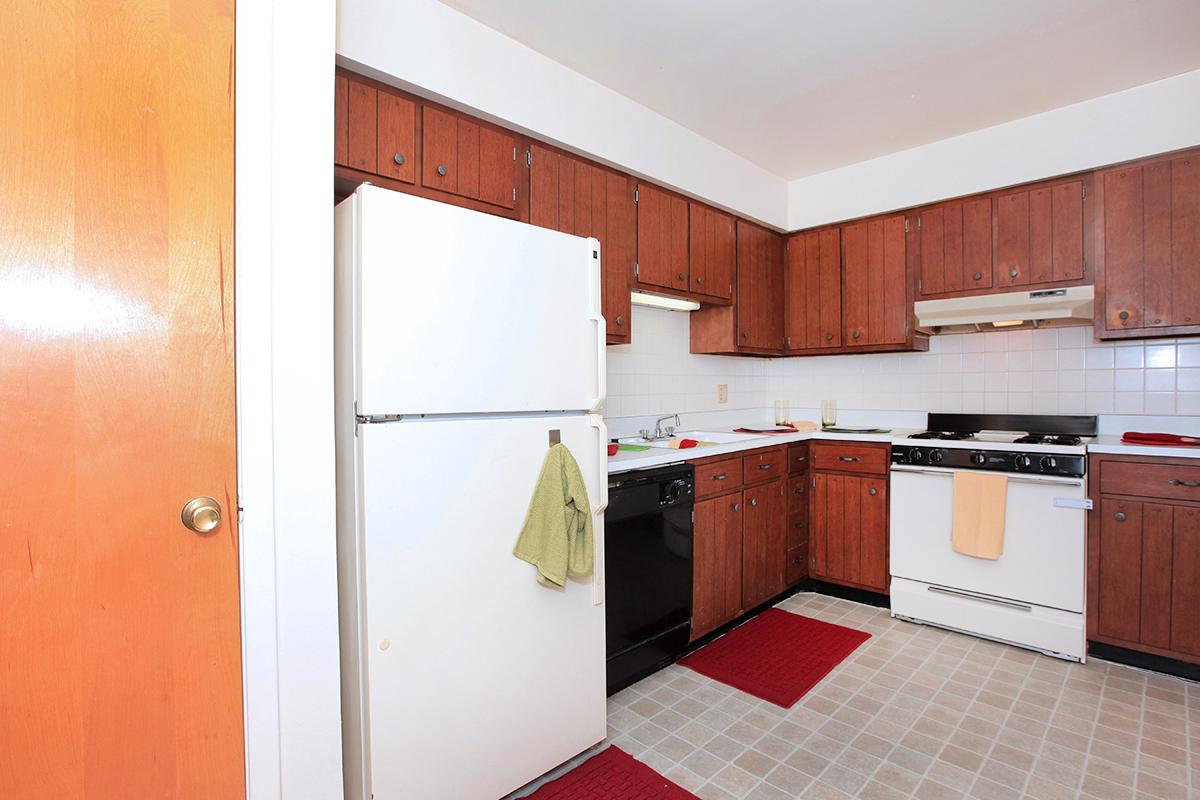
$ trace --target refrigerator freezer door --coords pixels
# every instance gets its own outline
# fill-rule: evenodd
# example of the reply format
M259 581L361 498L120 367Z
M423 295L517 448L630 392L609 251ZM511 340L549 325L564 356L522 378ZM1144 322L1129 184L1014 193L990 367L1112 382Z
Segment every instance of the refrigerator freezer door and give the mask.
M539 585L534 567L512 555L548 446L548 432L557 429L583 470L593 508L602 505L607 490L605 430L595 417L577 415L400 422L359 427L364 531L362 577L366 706L369 720L370 791L378 798L423 798L433 800L499 798L605 738L605 606L593 604L593 578L570 582L564 591ZM603 514L595 514L596 552L603 554Z
M554 410L598 410L605 397L605 329L601 306L598 242L375 187L362 186L353 198L359 203L356 272L357 401L359 414L497 413Z

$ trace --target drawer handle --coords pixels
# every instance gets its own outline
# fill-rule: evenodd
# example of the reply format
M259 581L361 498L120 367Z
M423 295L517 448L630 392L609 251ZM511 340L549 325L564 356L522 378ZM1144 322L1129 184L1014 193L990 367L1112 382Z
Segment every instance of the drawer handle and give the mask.
M723 481L727 479L729 473L723 473L716 475L712 476L712 480L717 481Z
M796 565L801 565L803 562L803 558L799 556L798 556L793 559L792 563Z
M862 458L853 456L838 456L839 460L843 462L852 463L860 462Z
M795 529L803 529L804 527L804 523L802 522L796 522L792 524Z
M799 486L794 489L794 494L798 495L802 495L804 494L804 490L802 486Z
M799 463L805 462L808 458L805 456L797 456L795 459L796 462Z
M756 467L760 470L767 470L771 469L773 465L769 463L763 463L765 464L760 464Z
M1200 487L1200 482L1186 481L1182 481L1177 479L1173 479L1169 481L1169 485L1176 486L1182 486L1191 488Z
M1124 512L1118 512L1114 515L1114 519L1118 522L1122 522L1126 521L1127 517Z
M750 500L750 505L755 508L758 504L758 499L754 498Z

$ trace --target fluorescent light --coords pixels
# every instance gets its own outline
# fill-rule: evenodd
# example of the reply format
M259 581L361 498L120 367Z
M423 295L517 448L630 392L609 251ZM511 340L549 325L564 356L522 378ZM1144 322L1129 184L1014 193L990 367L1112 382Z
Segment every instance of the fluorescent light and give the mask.
M675 311L694 311L700 309L700 304L694 301L655 295L635 291L631 293L631 304L667 309Z
M995 321L991 323L993 327L997 328L1018 326L1023 324L1025 320L1009 320L1005 321Z

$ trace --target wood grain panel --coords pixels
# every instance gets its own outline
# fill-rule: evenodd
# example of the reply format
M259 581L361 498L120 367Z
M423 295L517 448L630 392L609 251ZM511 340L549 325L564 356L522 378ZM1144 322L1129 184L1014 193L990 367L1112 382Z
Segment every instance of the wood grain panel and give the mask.
M457 180L455 192L466 197L479 198L480 164L479 125L466 118L459 117L456 121L457 141L456 151L457 163Z
M1083 254L1084 231L1083 206L1083 185L1081 181L1072 181L1052 187L1052 258L1053 264L1052 277L1054 281L1077 280L1083 277Z
M836 347L842 345L842 274L841 229L834 228L821 231L819 235L819 258L816 264L810 264L810 277L815 267L818 276L819 312L819 324L818 347Z
M999 287L1029 284L1030 233L1029 191L1020 191L997 198L996 232L996 282Z
M861 546L864 533L862 479L850 477L843 477L843 486L841 515L844 521L842 526L843 570L837 577L847 582L857 584L863 583L861 571Z
M1105 325L1110 330L1142 327L1142 315L1144 306L1143 229L1143 170L1137 166L1107 172L1103 177L1104 195L1103 216Z
M610 172L605 175L606 229L607 238L602 244L602 261L605 279L605 315L609 341L626 342L631 340L630 296L636 253L636 213L631 182L626 176Z
M881 291L879 297L880 309L877 314L873 312L873 321L878 319L878 324L871 327L871 340L873 344L902 343L906 340L907 327L906 322L912 305L908 298L907 261L907 242L904 215L893 215L882 220Z
M377 145L378 173L408 183L414 183L416 176L415 139L416 135L416 104L406 98L380 91L377 100Z
M1171 564L1171 649L1194 656L1200 656L1200 510L1193 507L1174 507L1174 521L1173 558ZM1155 579L1163 580L1160 573Z
M943 285L946 291L960 291L964 284L964 275L963 204L955 204L946 207L939 221L942 228L939 234L942 249L940 253L943 271ZM922 270L924 270L924 235L921 236L922 248L921 252Z
M505 208L513 208L516 201L515 192L516 187L515 172L515 138L507 132L488 126L480 126L478 133L478 199Z
M1172 561L1173 509L1170 505L1145 503L1142 509L1140 596L1140 609L1139 642L1165 648L1171 646L1171 582L1163 579L1163 572L1169 572Z
M377 169L377 92L375 88L358 82L350 81L349 86L348 136L348 154L349 164L355 168L374 173Z
M559 230L559 174L560 156L555 152L544 148L532 143L530 147L529 184L530 214L530 224L555 230Z
M961 260L961 244L952 233L955 228L961 235L961 215L959 207L952 206L944 208L939 207L923 211L920 216L921 264L921 291L923 295L935 295L951 289L947 284L947 274L954 271L953 266L947 263L946 252L952 247L951 242L955 242L957 253Z
M1104 498L1101 503L1099 550L1100 561L1099 570L1097 631L1103 635L1131 642L1139 641L1141 613L1142 503Z
M1050 188L1044 187L1029 191L1029 256L1028 283L1052 282L1054 278L1054 243L1055 233L1053 223L1054 219L1053 196Z
M143 2L117 4L12 4L6 9L0 51L6 74L0 162L9 191L0 202L0 438L0 739L0 798L236 798L245 796L240 651L234 383L233 246L233 3ZM225 521L207 537L187 532L178 517L185 500L209 494L224 506Z
M637 221L637 261L639 274L636 282L685 292L689 286L687 202L645 183L638 185Z
M963 257L962 288L979 289L991 288L993 282L992 203L990 199L983 198L966 201L962 207L962 241Z
M1171 259L1173 267L1173 307L1172 320L1175 325L1200 325L1200 157L1194 154L1171 161L1172 177L1171 220Z
M817 442L812 445L813 466L819 470L849 472L869 474L885 474L888 468L890 454L888 445L882 444L827 442Z
M740 458L735 457L707 463L696 466L694 476L696 498L703 498L742 488L742 464Z
M1147 166L1142 170L1142 207L1136 210L1141 212L1141 245L1140 262L1134 267L1142 275L1144 304L1141 327L1150 328L1170 325L1172 321L1173 266L1171 249L1172 229L1172 171L1170 161L1161 161Z
M1106 494L1117 494L1142 497L1192 501L1200 501L1200 466L1156 463L1152 460L1142 461L1112 461L1106 463L1100 478L1100 490Z
M695 503L694 513L693 596L692 641L700 637L737 616L741 610L742 574L742 528L741 493Z
M861 584L886 593L889 587L888 562L887 478L861 478L860 483L861 516L860 572Z
M335 80L335 107L334 164L349 165L349 79L342 75L336 75Z
M457 120L454 114L426 105L422 110L422 184L429 188L458 193L458 153L459 141Z
M845 287L844 306L845 341L847 345L865 345L868 341L870 302L870 244L868 223L862 222L842 227L842 233Z

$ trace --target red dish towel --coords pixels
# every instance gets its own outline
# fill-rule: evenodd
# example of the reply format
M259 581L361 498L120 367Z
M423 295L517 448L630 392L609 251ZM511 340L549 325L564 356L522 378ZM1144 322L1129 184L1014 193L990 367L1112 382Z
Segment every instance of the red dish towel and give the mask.
M755 618L682 659L678 663L714 679L785 708L792 706L871 635L865 632L813 619L771 607Z
M1125 432L1120 440L1125 443L1147 445L1176 446L1195 446L1200 445L1200 438L1196 437L1164 433Z
M525 800L698 800L698 798L615 746L610 746L560 777L544 785Z

